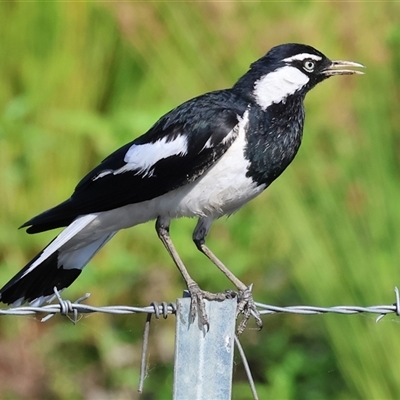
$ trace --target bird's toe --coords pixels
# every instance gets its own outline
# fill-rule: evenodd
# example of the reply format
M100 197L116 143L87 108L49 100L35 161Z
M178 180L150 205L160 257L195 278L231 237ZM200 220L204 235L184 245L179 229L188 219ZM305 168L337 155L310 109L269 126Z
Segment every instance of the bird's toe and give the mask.
M247 326L249 320L251 316L253 316L259 329L262 329L263 323L261 318L260 313L257 308L252 295L252 284L244 290L239 290L238 295L237 318L241 313L243 317L239 324L237 330L238 335L244 332Z
M206 312L204 300L215 301L224 301L228 296L224 293L213 293L206 291L202 290L196 283L194 283L187 286L191 296L191 317L192 323L195 319L196 315L198 315L200 325L208 327L207 328L209 331L209 326L208 317Z

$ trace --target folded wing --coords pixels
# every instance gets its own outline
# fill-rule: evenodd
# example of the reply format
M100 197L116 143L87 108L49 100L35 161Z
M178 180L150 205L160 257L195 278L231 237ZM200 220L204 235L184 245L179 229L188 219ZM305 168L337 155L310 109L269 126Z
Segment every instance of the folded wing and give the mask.
M87 214L101 212L144 201L160 196L195 180L205 173L228 149L237 136L236 125L245 111L245 106L229 91L213 92L184 103L164 116L144 135L120 148L109 156L98 166L82 179L69 199L55 207L27 221L22 227L29 227L26 232L35 233L68 225L78 217Z

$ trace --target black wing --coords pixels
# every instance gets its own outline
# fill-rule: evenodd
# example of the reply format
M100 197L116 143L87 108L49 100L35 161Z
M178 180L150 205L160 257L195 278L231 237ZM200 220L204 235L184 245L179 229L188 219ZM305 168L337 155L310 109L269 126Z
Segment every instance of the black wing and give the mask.
M145 134L114 152L82 179L69 199L57 206L29 220L22 227L31 226L26 230L29 234L69 225L79 215L110 210L130 204L146 201L178 188L197 179L223 155L237 136L235 128L247 105L231 92L227 90L209 93L186 102L165 115ZM135 150L144 145L141 156L142 162L146 157L146 149L154 155L157 150L151 147L159 144L167 145L184 137L185 152L178 152L159 159L147 168L132 166L132 160L126 160L127 154L134 146Z

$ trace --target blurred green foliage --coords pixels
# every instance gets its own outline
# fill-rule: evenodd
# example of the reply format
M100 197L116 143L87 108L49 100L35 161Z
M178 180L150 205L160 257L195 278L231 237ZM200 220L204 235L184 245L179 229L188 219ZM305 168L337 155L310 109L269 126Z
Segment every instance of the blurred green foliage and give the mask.
M309 43L331 57L363 62L367 68L365 77L333 78L317 87L306 99L307 116L303 147L288 171L265 193L228 220L215 222L208 243L228 266L246 282L253 283L256 300L281 305L387 304L393 302L392 289L399 282L400 170L400 46L399 3L330 2L195 2L191 3L141 2L9 2L0 3L0 187L0 282L4 283L54 236L54 232L31 236L15 229L32 216L68 197L79 179L111 151L145 132L161 115L184 100L210 90L231 86L250 64L276 44L293 41ZM400 399L398 319L387 317L376 326L373 316L317 316L281 315L264 317L264 331L247 330L242 339L262 399ZM143 316L96 315L82 318L76 327L59 316L42 325L37 318L2 317L0 321L0 397L6 399L136 399ZM64 293L71 300L91 291L90 305L142 304L178 298L185 286L157 238L151 223L121 233L97 255L76 283ZM142 399L171 399L173 372L174 320L153 322L148 376ZM183 219L172 224L172 237L193 275L206 290L222 291L229 283L196 251L190 240L195 221ZM250 392L240 360L235 365L234 399L250 399Z

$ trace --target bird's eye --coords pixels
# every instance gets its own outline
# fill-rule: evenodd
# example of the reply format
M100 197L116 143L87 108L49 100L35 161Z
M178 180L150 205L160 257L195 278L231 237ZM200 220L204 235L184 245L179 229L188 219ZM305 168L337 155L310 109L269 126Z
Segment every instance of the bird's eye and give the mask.
M315 62L314 62L310 60L305 60L303 64L304 69L308 72L313 72L315 67Z

